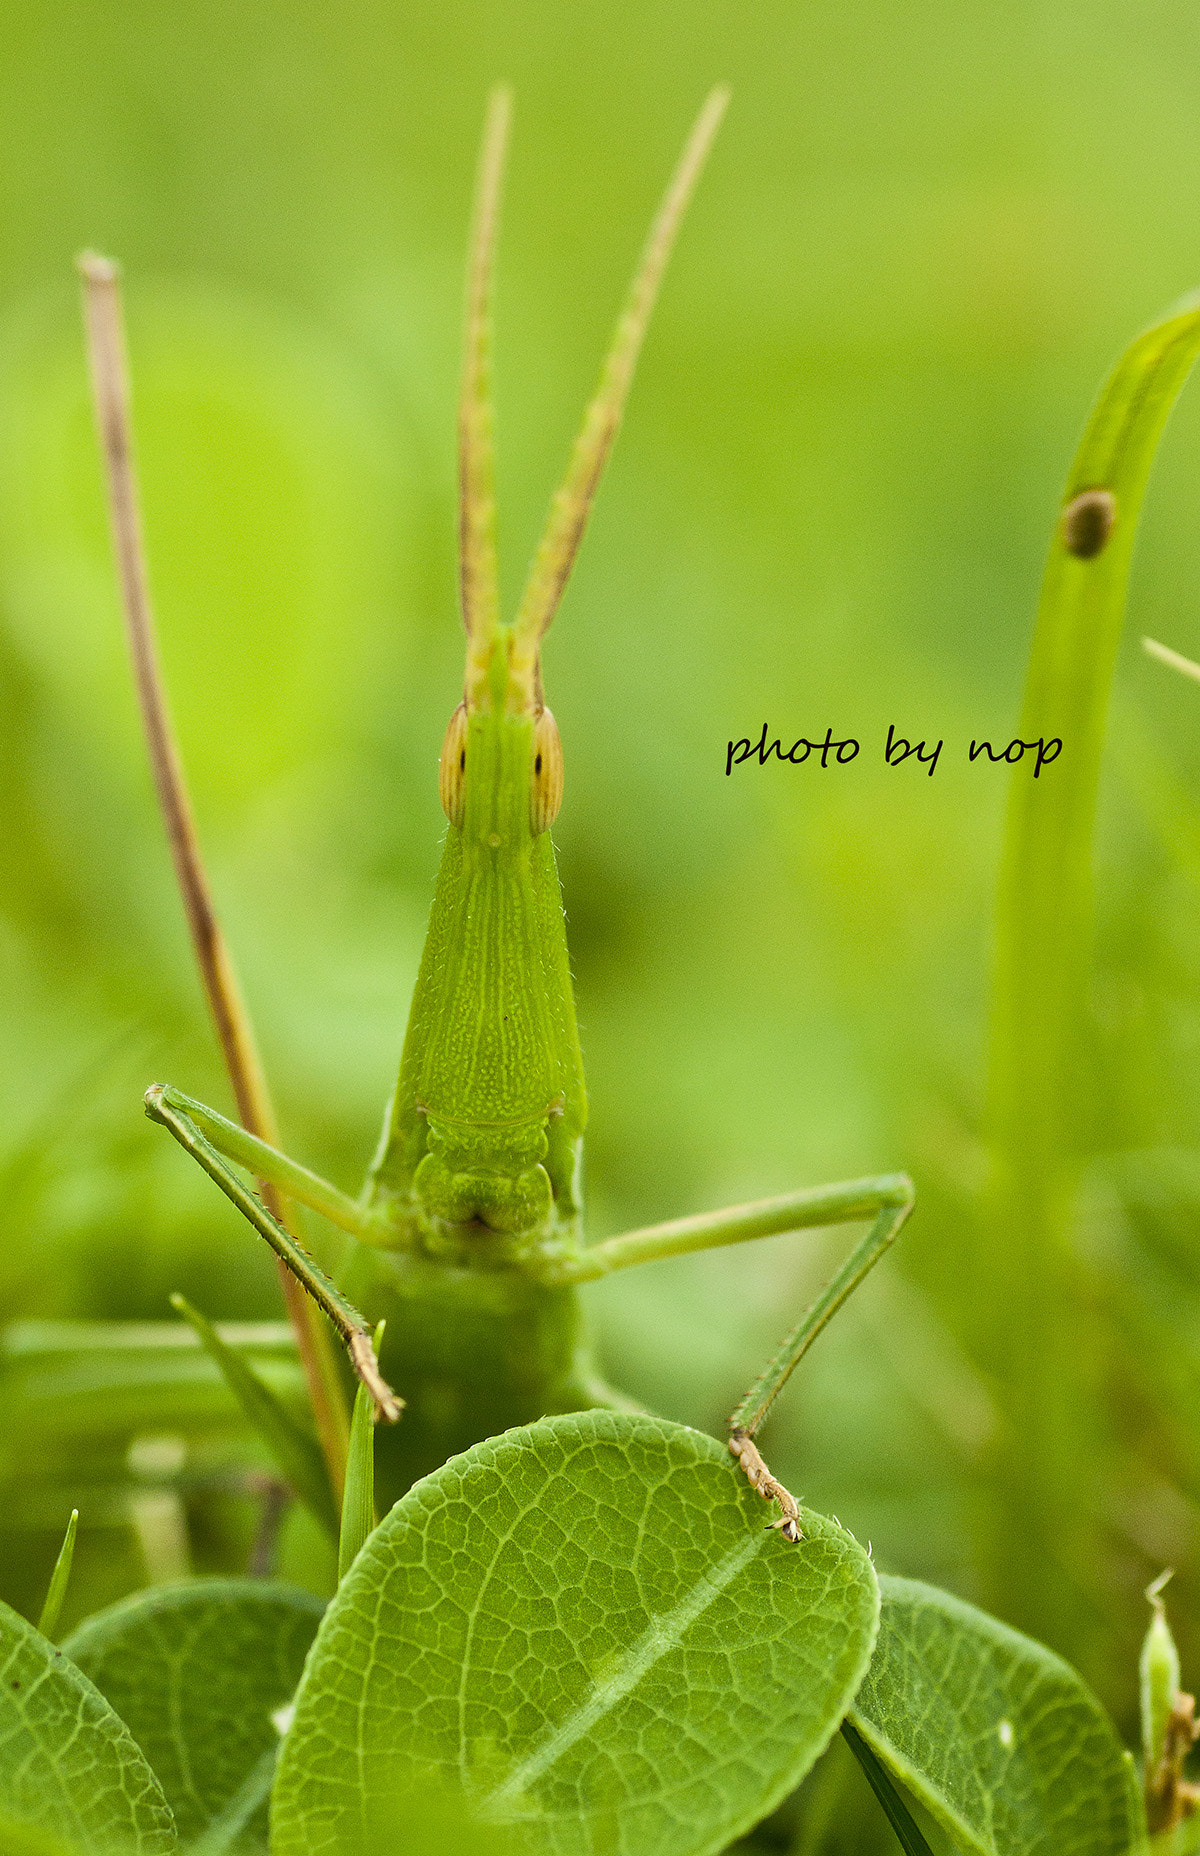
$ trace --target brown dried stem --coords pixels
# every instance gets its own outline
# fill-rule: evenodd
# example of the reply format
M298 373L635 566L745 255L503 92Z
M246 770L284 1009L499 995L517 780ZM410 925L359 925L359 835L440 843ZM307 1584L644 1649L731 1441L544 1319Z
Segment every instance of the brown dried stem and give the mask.
M139 513L119 279L115 263L88 252L79 261L97 423L105 473L120 586L137 691L155 785L195 954L242 1124L252 1135L277 1146L276 1122L250 1022L212 902L179 753L172 728L158 654ZM323 1451L339 1498L344 1481L349 1429L345 1397L329 1327L294 1277L279 1264L281 1287L297 1342ZM268 1181L258 1182L263 1204L286 1227L289 1221L287 1203Z

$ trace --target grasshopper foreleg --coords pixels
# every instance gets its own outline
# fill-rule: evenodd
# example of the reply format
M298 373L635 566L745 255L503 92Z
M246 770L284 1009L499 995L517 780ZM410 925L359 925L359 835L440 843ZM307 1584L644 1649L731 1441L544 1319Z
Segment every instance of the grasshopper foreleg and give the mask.
M147 1091L145 1101L147 1115L167 1128L183 1148L215 1182L293 1274L342 1336L355 1372L374 1401L379 1415L390 1422L398 1419L402 1405L380 1374L370 1330L361 1314L302 1247L260 1201L205 1136L190 1113L180 1106L179 1094L156 1084Z

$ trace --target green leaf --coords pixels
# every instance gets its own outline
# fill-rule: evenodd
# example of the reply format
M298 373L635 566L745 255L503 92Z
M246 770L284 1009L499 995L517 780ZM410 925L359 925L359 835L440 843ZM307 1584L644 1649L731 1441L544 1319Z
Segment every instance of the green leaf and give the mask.
M991 1117L996 1135L1017 1151L1031 1144L1041 1158L1064 1138L1062 1095L1081 1006L1091 907L1091 840L1110 689L1123 618L1130 560L1148 475L1165 422L1200 351L1200 297L1190 297L1133 340L1099 394L1072 465L1044 577L1020 724L1022 740L1062 738L1062 757L1033 778L1026 759L1013 770L998 926L997 985L991 1083ZM1082 492L1108 492L1115 516L1106 543L1083 555L1072 550L1070 512Z
M156 1778L124 1724L88 1679L59 1651L7 1606L0 1605L0 1812L13 1829L11 1840L16 1848L17 1827L26 1825L62 1838L86 1852L107 1852L115 1846L127 1856L156 1856L177 1846L171 1815Z
M967 1850L986 1856L1127 1856L1145 1834L1128 1783L1125 1757L1107 1713L1074 1670L1052 1652L952 1596L917 1582L884 1577L879 1639L871 1666L848 1719L891 1772Z
M1152 1613L1139 1658L1140 1704L1143 1762L1148 1775L1153 1774L1164 1757L1169 1723L1181 1685L1181 1672L1178 1651L1167 1619L1162 1590L1172 1575L1168 1570L1151 1583L1146 1593Z
M726 1451L708 1436L652 1418L594 1411L544 1420L474 1447L413 1488L372 1534L331 1604L309 1661L281 1758L271 1816L275 1856L359 1851L371 1836L375 1801L429 1785L459 1788L482 1818L513 1825L516 1847L571 1855L609 1848L675 1856L717 1851L770 1810L805 1773L833 1735L864 1672L877 1624L877 1586L867 1554L834 1522L805 1513L803 1542L791 1547L772 1528Z
M271 1716L291 1700L322 1611L321 1601L299 1590L260 1581L220 1580L141 1593L89 1619L63 1646L123 1719L152 1767L173 1810L181 1837L190 1839L206 1831L205 1849L233 1847L232 1841L250 1821L261 1848L267 1835L263 1802L268 1794L279 1731Z

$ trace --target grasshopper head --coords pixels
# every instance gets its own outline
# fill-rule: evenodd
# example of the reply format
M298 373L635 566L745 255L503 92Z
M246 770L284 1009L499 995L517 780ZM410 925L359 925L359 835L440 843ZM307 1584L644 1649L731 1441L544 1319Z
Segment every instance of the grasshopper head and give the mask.
M439 763L439 796L451 825L498 850L500 844L537 836L552 824L562 803L563 761L560 735L553 714L546 706L513 714L503 704L469 707L465 698L450 718Z

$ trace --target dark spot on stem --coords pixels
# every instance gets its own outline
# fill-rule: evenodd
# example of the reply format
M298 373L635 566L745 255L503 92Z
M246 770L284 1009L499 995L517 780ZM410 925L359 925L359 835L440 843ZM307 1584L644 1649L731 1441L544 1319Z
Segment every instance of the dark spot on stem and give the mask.
M1099 555L1106 545L1116 521L1116 500L1112 492L1101 488L1092 488L1081 492L1066 505L1061 519L1064 544L1069 553L1079 559L1090 560Z
M542 768L542 755L539 751L535 759L535 774L540 775Z

